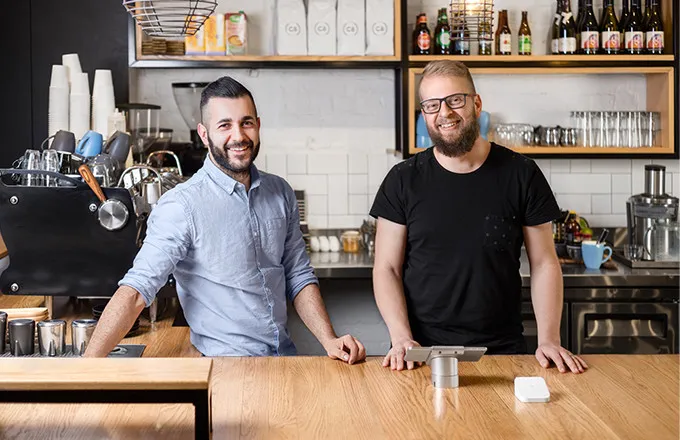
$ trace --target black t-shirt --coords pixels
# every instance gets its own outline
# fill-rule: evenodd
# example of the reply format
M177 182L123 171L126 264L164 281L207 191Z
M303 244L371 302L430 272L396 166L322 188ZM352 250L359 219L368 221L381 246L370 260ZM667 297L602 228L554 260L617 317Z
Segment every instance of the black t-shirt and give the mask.
M521 351L522 342L520 255L524 236L522 226L533 226L552 221L561 214L549 184L534 161L510 150L492 143L490 153L481 167L469 174L458 174L447 171L437 161L431 148L393 167L384 180L377 194L370 214L407 226L407 242L403 268L403 283L410 323L414 338L422 345L468 345L489 347L489 353Z

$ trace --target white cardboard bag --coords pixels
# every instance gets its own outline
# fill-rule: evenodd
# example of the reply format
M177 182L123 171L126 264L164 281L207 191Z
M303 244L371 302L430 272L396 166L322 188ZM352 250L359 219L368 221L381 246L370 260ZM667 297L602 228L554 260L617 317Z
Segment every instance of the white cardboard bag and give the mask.
M336 55L336 44L337 34L336 27L337 15L336 6L337 0L308 0L308 15L307 19L308 29L308 55Z
M280 55L307 55L307 23L305 7L302 0L278 0L276 11L277 22L276 39L276 52Z
M366 55L394 55L394 0L366 0L366 36L367 42Z
M366 33L365 0L338 0L337 15L337 54L348 56L364 55L366 48Z

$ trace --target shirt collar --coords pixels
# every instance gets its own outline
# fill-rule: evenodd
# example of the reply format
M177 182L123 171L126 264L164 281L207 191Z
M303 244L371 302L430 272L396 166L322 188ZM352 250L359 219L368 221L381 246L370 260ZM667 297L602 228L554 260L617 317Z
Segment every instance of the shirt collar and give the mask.
M219 168L212 160L208 153L204 162L204 168L206 172L216 183L222 187L231 195L239 182L234 179ZM251 178L251 189L258 187L261 181L261 176L255 164L251 164L250 170Z

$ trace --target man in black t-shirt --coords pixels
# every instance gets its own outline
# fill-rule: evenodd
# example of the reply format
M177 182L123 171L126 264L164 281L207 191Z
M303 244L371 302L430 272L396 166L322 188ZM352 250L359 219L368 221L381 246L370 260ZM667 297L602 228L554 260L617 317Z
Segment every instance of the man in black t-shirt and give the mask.
M434 146L393 167L382 183L370 213L378 219L373 277L376 301L390 334L392 346L382 365L398 370L403 369L406 348L413 346L449 345L486 346L489 354L527 353L522 333L520 259L523 241L531 267L531 295L538 326L538 347L535 356L545 369L553 362L560 371L582 372L587 367L584 361L563 348L560 341L560 321L563 298L562 272L553 245L551 222L561 214L549 185L533 160L481 138L477 121L483 106L468 69L460 62L436 61L425 67L420 86L421 108ZM407 362L406 368L413 368L413 362Z

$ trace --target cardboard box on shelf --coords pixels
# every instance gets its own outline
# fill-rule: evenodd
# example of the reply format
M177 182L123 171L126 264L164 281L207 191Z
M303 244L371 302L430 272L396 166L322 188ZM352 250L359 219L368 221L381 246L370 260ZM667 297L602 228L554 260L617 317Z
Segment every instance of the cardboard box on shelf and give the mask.
M230 13L226 14L226 33L227 55L245 55L247 52L247 16L242 10L237 13Z
M225 28L225 18L224 14L212 14L206 21L204 25L205 29L205 51L206 55L225 55L226 51Z

